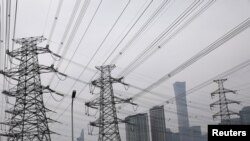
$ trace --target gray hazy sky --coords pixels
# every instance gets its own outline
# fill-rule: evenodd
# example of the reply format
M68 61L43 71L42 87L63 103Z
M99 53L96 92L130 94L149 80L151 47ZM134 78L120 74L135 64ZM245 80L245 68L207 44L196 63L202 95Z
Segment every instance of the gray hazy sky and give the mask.
M118 116L122 118L137 113L146 112L153 106L162 104L174 96L173 83L177 81L186 81L187 91L217 76L250 59L250 30L249 26L250 18L250 0L130 0L89 0L89 5L86 0L18 0L15 38L45 35L49 39L59 2L63 1L62 5L50 44L50 49L68 59L72 58L73 63L68 64L66 59L54 63L57 67L59 63L59 71L84 81L90 82L96 72L95 67L103 64L115 63L116 67L111 74L115 77L124 76L127 83L140 88L146 88L171 72L171 77L153 88L151 93L144 93L134 100L139 106L136 112L131 105L122 105L118 112ZM86 116L84 102L92 99L97 96L90 94L89 86L78 82L74 85L74 80L68 78L62 81L56 77L51 81L52 74L43 74L41 78L44 85L50 84L52 88L65 94L65 98L59 102L53 100L49 94L44 96L44 101L49 108L56 111L56 114L48 113L50 117L62 122L62 124L55 123L50 125L51 129L64 136L52 135L53 140L68 141L71 135L70 118L70 109L65 110L70 103L70 96L73 89L77 90L79 95L75 103L75 136L80 135L80 130L84 128L86 141L97 140L97 136L88 136L88 123L95 120L99 116ZM201 125L204 132L207 124L214 124L218 122L212 120L212 115L218 109L210 110L209 104L216 100L210 98L210 93L218 88L215 83L209 83L205 87L191 92L187 97L190 125ZM242 107L250 105L249 101L250 83L250 66L247 66L227 76L228 80L224 86L230 89L237 90L237 95L229 94L229 98L242 101L241 105L230 106L232 110L239 111ZM177 133L178 128L175 102L171 100L168 104L165 104L166 127ZM141 91L132 87L126 91L123 86L115 84L114 88L117 95L125 98L132 97ZM6 0L1 0L1 40L4 40L5 18ZM49 65L53 63L50 55L41 55L39 59L41 64ZM3 110L11 106L5 104L5 97L1 94L1 121L4 120ZM12 0L11 23L11 37L13 37L14 14L15 0ZM195 59L195 55L210 47L218 47L206 54ZM125 126L121 124L120 129L122 140L125 141ZM181 65L192 58L196 61L182 69ZM70 22L72 10L76 9L76 15ZM2 85L4 77L0 76L0 89L5 89ZM79 9L73 6L79 1ZM98 134L98 129L94 127L94 134ZM96 110L90 110L90 114L95 114ZM181 71L173 72L178 66ZM3 62L3 52L1 52L1 62ZM59 101L62 97L55 96ZM0 47L5 47L3 42ZM161 7L160 11L153 16ZM88 67L84 71L84 66ZM62 42L64 34L66 35Z

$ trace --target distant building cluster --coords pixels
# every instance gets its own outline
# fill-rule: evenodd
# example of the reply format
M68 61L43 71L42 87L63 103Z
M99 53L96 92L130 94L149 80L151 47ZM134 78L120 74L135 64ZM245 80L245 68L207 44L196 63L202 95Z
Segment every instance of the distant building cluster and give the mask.
M164 110L164 106L158 106L154 107L149 110L149 116L145 113L138 114L126 117L126 141L150 141L150 137L152 141L207 141L207 135L202 134L201 126L189 126L188 112L187 108L186 95L186 86L185 82L177 82L173 84L174 88L176 100L176 103L178 119L178 128L179 132L171 132L170 128L166 128ZM245 107L239 112L240 118L231 119L231 124L250 124L250 105L249 107Z
M201 127L199 126L194 126L186 128L186 129L183 134L179 132L177 133L171 132L170 128L166 128L164 112L164 107L162 106L158 106L150 109L150 124L151 130L150 130L149 129L148 113L138 114L126 117L126 141L150 141L150 132L151 131L151 135L152 141L206 141L207 137L201 133Z
M189 123L186 96L186 82L177 82L173 84L174 88L176 101L178 124L178 128L179 132L172 132L171 129L166 127L164 111L164 106L156 106L150 109L149 113L142 113L134 115L129 116L125 118L126 124L125 123L126 137L126 141L183 141L207 141L207 134L202 134L201 126L190 126ZM239 118L230 118L230 124L243 125L250 125L250 106L241 109L239 113ZM82 130L80 135L77 139L77 141L84 141L84 130Z

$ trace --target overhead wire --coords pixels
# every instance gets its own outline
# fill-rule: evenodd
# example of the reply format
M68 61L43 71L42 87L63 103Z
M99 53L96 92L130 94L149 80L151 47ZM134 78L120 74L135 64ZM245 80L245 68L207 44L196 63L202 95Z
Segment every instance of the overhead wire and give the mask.
M250 60L247 60L240 64L220 74L196 86L186 91L185 90L186 96L190 95L196 91L201 89L210 84L213 83L213 80L224 78L244 68L250 65ZM171 98L160 104L159 104L155 106L160 106L168 104L170 101L174 101L179 98L185 96L181 94L178 96L176 96Z
M136 59L131 63L129 65L126 69L122 71L119 75L127 75L143 64L143 63L155 53L164 47L165 47L166 42L167 43L182 30L190 24L195 18L201 14L212 5L215 1L216 0L210 0L201 8L188 19L181 25L180 26L180 27L175 30L173 28L173 32L167 36L166 37L162 42L163 43L159 43L158 47L153 48L153 45L150 49L149 46L146 51L145 49L144 52L142 54L138 55Z
M78 78L80 78L86 70L86 69L90 64L95 56L96 56L99 51L106 40L111 33L118 22L122 16L125 12L129 5L131 1L132 0L128 0L126 3L126 4L123 8L121 12L118 17L113 24L104 38L101 43L95 51L91 58L88 62L86 66L86 68L84 68L79 75ZM76 80L70 88L69 91L73 89L73 88L76 84L77 83ZM59 107L61 103L59 103L58 105ZM86 84L85 86L87 86Z
M145 13L153 2L153 0L151 0L147 5L145 9L143 10L139 16L132 25L126 33L125 35L119 43L117 47L116 45L116 47L115 50L114 48L112 52L116 50L121 43L126 37L134 27L140 19ZM80 91L79 95L84 91L87 86L86 84ZM91 80L94 79L94 78L98 72L96 71L94 75L92 76ZM90 59L90 60L91 61L93 58ZM83 72L86 70L81 71ZM105 63L104 61L103 65ZM106 37L105 38L106 40Z
M150 17L141 27L137 33L132 37L128 44L130 44L139 37L139 35L143 32L156 16L160 13L163 8L165 8L165 7L169 1L170 0L166 0L164 1L163 1L157 9ZM136 20L126 33L123 37L119 42L108 56L104 61L102 64L103 66L107 61L113 54L121 44L127 36L138 22L148 9L151 4L154 1L152 0L148 6L147 4L147 6ZM127 47L125 45L125 47L123 49ZM119 55L121 53L120 51ZM111 64L114 62L110 63Z
M2 18L4 22L5 20L5 24L6 25L2 24L2 29L3 27L4 31L0 31L5 35L3 36L1 36L4 41L1 41L3 46L2 46L4 50L3 55L4 53L3 66L3 71L5 71L9 66L7 59L7 54L4 52L7 50L9 50L10 40L10 34L11 18L10 20L11 12L11 1L5 1L5 3L4 0L2 1L2 5L6 5L6 7L5 8L1 7L2 9ZM6 81L6 79L9 79L5 76L2 77L4 77L3 82L3 88L4 90L9 88L9 85ZM7 108L6 107L8 100L7 96L5 96L5 106L3 107ZM0 113L3 115L4 115L4 119L6 119L8 115ZM6 126L2 127L2 124L0 128L6 130ZM3 108L2 106L2 110L4 110Z
M16 30L17 22L17 18L18 4L18 0L16 0L15 8L14 21L13 30L13 34L12 39L16 39L15 38ZM14 41L12 40L12 50L14 50Z
M47 12L44 26L42 35L44 36L44 33L46 29L48 20L49 14L51 10L52 0L50 0L49 5L48 11Z
M87 26L87 27L84 32L83 35L82 35L80 40L77 45L76 49L75 49L73 54L71 55L70 60L69 58L66 66L63 71L63 73L65 73L69 66L72 62L73 58L75 55L80 46L80 45L82 42L86 34L89 30L92 23L96 15L99 10L103 0L101 0L98 5L90 21ZM88 69L88 66L86 66L82 69ZM56 88L58 86L59 82L58 81L55 87Z
M191 10L195 10L192 8L194 8L200 4L201 4L202 1L200 0L196 0L181 14L173 24L174 26L174 23L177 23L177 21L181 20L181 17L185 16L187 13L193 11ZM164 7L158 7L157 10L151 17L153 17L158 14L158 12ZM147 23L152 21L151 20L148 20L145 25L146 26L149 24ZM85 85L82 90L79 92L85 91L83 90L87 87ZM91 80L94 79L95 75L98 73L96 72L92 78L91 79ZM141 32L136 33L139 35L140 33ZM139 88L135 86L134 86L134 88ZM116 50L118 46L114 49L115 50ZM168 2L164 1L166 2L165 4ZM105 63L104 61L103 65ZM200 12L202 12L201 10ZM133 40L132 41L133 43ZM107 62L107 59L106 60Z
M157 16L166 6L169 2L171 0L166 0L164 1L160 4L160 5L154 12L150 17L143 25L139 30L131 39L127 45L126 43L126 46L122 49L123 51L121 52L124 52L128 46L132 44L138 37L148 26ZM153 1L150 1L150 2L143 11L140 15L132 25L123 37L112 51L102 64L103 66L107 61L113 54L121 44L130 32L138 22L143 15L144 15L146 11L149 7ZM93 76L92 76L91 80L97 75L98 71L97 70ZM81 91L82 93L86 87L85 85L84 87ZM113 61L112 62L113 64Z
M224 43L240 33L246 29L250 26L250 20L249 18L247 19L235 27L224 35L208 46L202 50L186 61L173 70L169 73L166 74L162 77L146 88L145 89L145 90L138 93L133 96L133 99L135 99L140 96L146 93L144 92L146 91L150 91L151 90L163 82L164 82L178 73L182 71L186 68L199 60L203 57L205 56L219 47Z
M197 118L199 116L196 115L195 117ZM191 113L192 113L192 112L191 111Z
M75 34L77 31L81 22L82 22L84 16L86 12L90 2L90 0L85 0L82 6L78 16L77 17L76 21L70 34L68 38L68 41L67 41L64 49L61 56L63 56L64 57L71 44L73 39L76 34ZM56 75L54 74L53 74L49 82L49 84L50 86L53 80ZM62 61L61 59L57 65L57 68L61 65ZM75 82L77 82L76 80ZM75 13L75 10L74 11Z
M79 8L81 1L82 0L76 0L72 11L69 19L66 26L65 30L63 34L59 45L58 46L58 50L57 48L56 54L59 54L66 38L70 30L70 28L72 25L78 9L79 9ZM53 22L53 24L50 34L49 39L52 38L54 31L57 21L58 16L59 16L62 4L62 2L60 2L58 7L57 10L58 13L55 13L59 15L56 15L56 21ZM51 79L50 80L49 85L51 84L53 79L54 79L55 75L52 75ZM56 61L52 62L55 63L55 62Z
M2 29L3 31L2 26L2 6L0 6L0 70L2 70L2 58L4 55L4 53L2 49L3 48L2 43ZM4 97L2 94L1 99L1 112L0 121L1 123L3 119L2 114L3 116L4 106ZM1 131L3 128L1 124L0 129ZM1 89L0 91L2 91ZM2 87L2 84L1 85Z
M230 72L230 71L229 70L229 72Z
M56 53L59 54L61 50L63 45L64 45L64 42L70 30L70 26L71 28L75 17L80 5L81 1L82 0L76 0L74 5L73 10L71 14L67 24L64 32L60 42L60 45L59 45L57 50ZM60 13L60 8L59 11Z
M203 122L204 122L204 121L203 120Z
M78 16L71 32L65 45L65 47L61 54L61 56L65 56L68 50L72 43L74 36L75 38L76 32L77 32L80 25L81 24L84 17L89 6L90 2L90 0L85 0L82 6ZM60 63L63 61L59 61L58 65L56 66L60 66Z
M155 48L159 48L159 46L155 46L175 29L195 10L203 1L199 0L195 0L190 6L186 8L184 12L179 15L175 20L175 21L170 24L165 30L162 31L160 35L158 35L152 43L143 50L145 51L142 52L133 59L129 65L117 76L124 76L128 74L128 72L131 72L135 68L141 64L142 60L144 61L148 58L143 57L151 50L155 47ZM191 19L193 19L192 17Z
M107 60L108 60L121 44L127 36L138 22L148 9L153 2L153 0L150 1L150 2L139 16L132 25L129 29L125 34L123 37L112 51L102 64L103 65L105 64ZM157 8L156 12L152 15L146 23L144 23L144 24L140 30L143 30L144 27L144 30L154 17L156 17L161 10L163 8L167 5L166 4L169 0L165 1L164 1L161 6ZM91 80L94 79L98 72L97 70L93 76L92 76ZM85 85L82 90L79 92L83 92L86 87ZM138 37L140 33L137 32L138 36L137 34Z
M132 43L134 43L136 39L138 39L139 36L144 32L145 32L145 31L152 22L159 14L166 6L169 2L171 0L166 0L162 2L150 17L141 27L134 35L129 41L121 50L111 61L110 63L112 64L116 62L114 61L117 60L129 47L130 45L131 47ZM115 50L111 52L111 53L104 62L104 63L112 56L115 51ZM119 46L120 42L119 44L116 46ZM119 41L121 42L124 40Z
M193 115L188 117L191 119L197 120L196 119L198 120L196 121L204 122L204 118L205 120L206 118L211 120L212 118L209 116L200 115L196 113L190 112L189 113L189 114ZM166 112L169 114L167 115L172 114L176 114L179 116L186 116L183 114L178 114L176 113L178 112L169 109L165 109L165 113ZM132 113L133 114L137 114L130 111L126 110L127 111L118 112L118 114L122 114L126 116L127 116ZM88 121L86 121L87 119L85 118L89 116L84 115L84 117L82 117L82 121L84 119L85 122L87 122L91 120L91 119L90 117ZM82 116L81 112L76 112L77 115ZM70 117L70 113L69 115L64 115L64 118L65 116ZM146 106L144 107L150 108L152 107ZM60 110L62 110L61 108ZM81 120L80 118L79 120ZM166 118L165 120L167 120Z
M139 17L138 19L137 17L137 19L129 30L124 37L126 37L131 30L139 20L145 12L149 7L153 1L151 1L147 6L144 11L143 11ZM83 91L86 87L88 85L85 85L83 89L82 88L79 94L83 92ZM66 107L66 109L61 115L59 115L59 118L62 114L63 115L64 112L66 112L66 111L69 107L70 106ZM106 40L107 35L105 38ZM91 58L90 62L92 60ZM103 43L102 41L102 43L101 46ZM89 64L88 62L88 64L87 67ZM110 33L110 32L109 31L109 33ZM124 38L123 37L123 39L124 39ZM99 45L99 47L100 47L100 46ZM83 72L84 72L84 71L83 70ZM81 72L81 74L82 74L82 73ZM95 76L95 75L94 74L94 76ZM93 77L92 78L93 80Z

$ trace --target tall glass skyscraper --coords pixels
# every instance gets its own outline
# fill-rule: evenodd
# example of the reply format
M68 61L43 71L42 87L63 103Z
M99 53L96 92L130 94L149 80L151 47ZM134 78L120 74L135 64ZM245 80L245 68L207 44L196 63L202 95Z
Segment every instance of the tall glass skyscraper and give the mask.
M173 85L175 94L176 106L177 110L178 122L178 127L180 135L180 141L186 141L190 140L189 137L189 125L188 112L187 108L186 93L186 83L184 82L175 82Z
M150 109L150 117L151 131L152 141L166 141L166 130L165 119L164 110L164 106L156 106Z
M140 114L129 116L125 118L126 124L125 123L126 133L126 141L150 141L149 129L148 114L146 113L142 113L144 114Z

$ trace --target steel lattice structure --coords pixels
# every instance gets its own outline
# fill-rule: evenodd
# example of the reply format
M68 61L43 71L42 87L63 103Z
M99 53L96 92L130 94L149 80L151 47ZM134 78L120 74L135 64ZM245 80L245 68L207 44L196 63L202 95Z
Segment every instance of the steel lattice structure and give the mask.
M232 100L226 98L226 93L236 93L236 91L232 90L231 90L224 88L223 83L228 79L217 79L219 80L214 80L218 85L219 88L213 92L211 94L212 98L215 95L219 95L219 100L211 104L210 105L211 108L215 106L219 106L220 110L220 111L213 115L213 118L220 117L221 119L221 124L229 124L231 123L230 118L231 115L237 115L239 114L229 110L228 104L232 104L234 103L239 104L240 102Z
M0 134L8 137L8 141L51 141L50 134L55 132L50 131L48 123L55 121L46 116L46 112L52 111L44 107L43 97L43 93L56 92L49 88L49 86L45 86L41 85L41 81L40 74L43 73L53 72L57 72L53 65L49 66L39 65L38 54L50 53L58 57L60 57L49 50L48 46L44 47L38 47L37 44L45 40L44 36L35 37L23 38L14 40L16 43L21 45L21 47L17 49L10 52L7 49L7 54L11 57L19 61L19 65L15 66L8 70L0 72L7 77L17 81L17 85L14 87L9 89L9 91L3 91L3 94L15 98L15 103L13 109L6 110L7 113L11 114L11 118L6 121L7 122L1 123L9 126L8 133ZM60 95L62 94L56 93Z
M92 122L89 124L93 127L99 127L99 134L98 141L121 141L120 135L119 132L118 123L125 122L125 121L120 119L117 117L116 104L123 103L130 103L134 105L137 105L131 102L131 98L127 99L123 99L115 96L114 93L112 84L115 83L120 83L124 85L129 85L123 82L122 81L123 77L121 78L115 78L111 77L111 71L116 67L113 65L107 65L105 66L96 67L101 73L101 75L99 79L92 81L92 85L99 88L100 90L100 96L92 101L85 103L86 106L91 108L98 109L99 109L99 117L96 121Z

